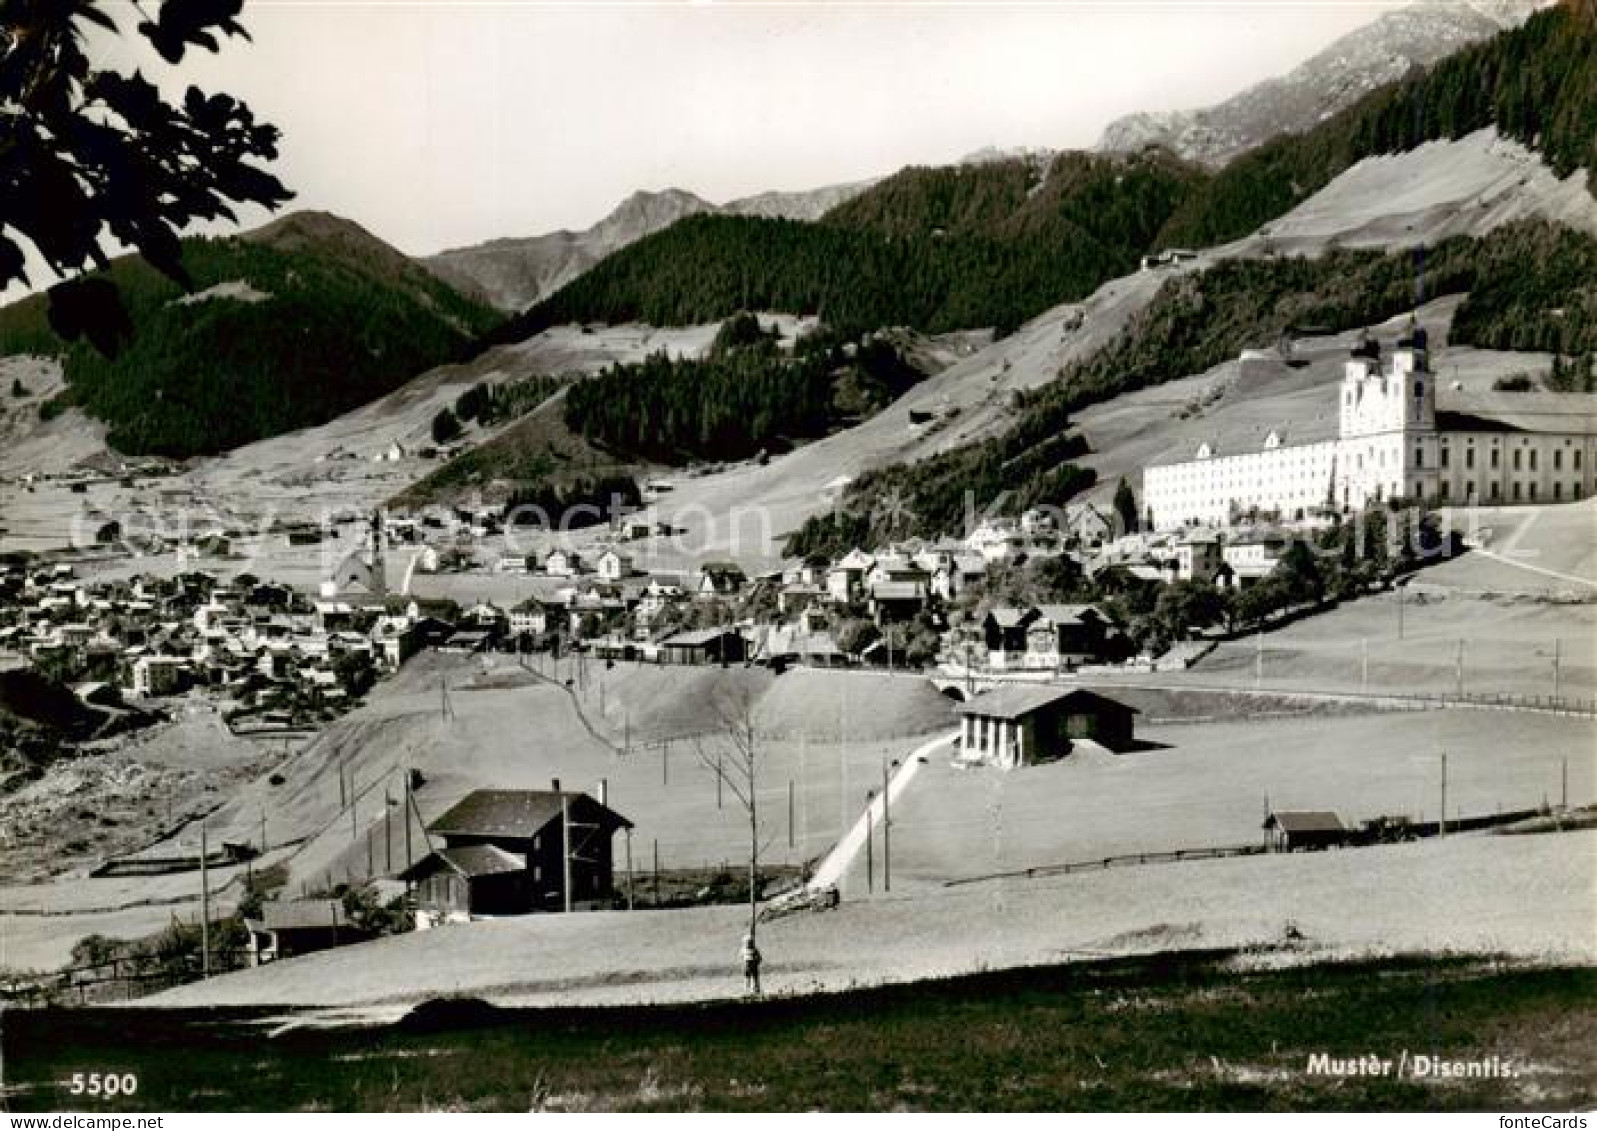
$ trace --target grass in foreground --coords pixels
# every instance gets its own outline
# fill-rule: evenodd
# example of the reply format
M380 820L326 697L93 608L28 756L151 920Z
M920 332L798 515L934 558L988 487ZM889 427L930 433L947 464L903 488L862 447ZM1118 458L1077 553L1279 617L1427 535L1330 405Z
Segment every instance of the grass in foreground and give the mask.
M1583 968L1519 968L1481 958L1413 958L1238 973L1226 954L1207 953L1011 971L823 997L671 1007L502 1011L467 1001L428 1003L399 1025L381 1029L297 1030L268 1037L264 1011L63 1010L7 1013L1 1034L7 1105L16 1110L247 1109L374 1110L437 1108L476 1110L887 1109L1576 1109L1597 1102L1597 1081L1588 1056L1597 1034L1597 971ZM1447 1081L1314 1075L1307 1071L1310 1055L1398 1057L1404 1052L1459 1059L1499 1056L1518 1074L1510 1078ZM62 1086L74 1072L136 1073L137 1094L99 1103L69 1096Z

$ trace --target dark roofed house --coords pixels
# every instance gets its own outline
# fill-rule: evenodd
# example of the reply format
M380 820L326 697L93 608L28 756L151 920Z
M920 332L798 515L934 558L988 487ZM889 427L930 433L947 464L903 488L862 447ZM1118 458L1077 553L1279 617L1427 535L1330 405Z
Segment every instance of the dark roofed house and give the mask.
M257 965L364 940L368 936L351 922L341 901L332 899L304 899L263 904L259 918L246 918L245 924L249 934L247 947L250 965Z
M1347 830L1337 813L1329 811L1272 811L1262 827L1270 835L1270 847L1276 851L1315 850L1340 846L1346 842Z
M560 791L557 781L551 790L479 790L471 793L427 827L430 833L446 843L402 875L416 886L417 927L474 918L562 910L566 905L565 827L570 826L571 907L606 907L614 896L612 839L616 830L630 828L632 823L585 793Z
M747 640L734 628L720 627L678 633L661 641L659 647L659 656L662 663L673 664L701 664L743 662L748 655Z
M1124 750L1132 746L1135 708L1084 689L1068 689L1052 686L1010 685L977 697L961 707L961 748L964 761L989 763L1006 769L1056 760L1069 754L1074 739L1089 739L1112 750Z

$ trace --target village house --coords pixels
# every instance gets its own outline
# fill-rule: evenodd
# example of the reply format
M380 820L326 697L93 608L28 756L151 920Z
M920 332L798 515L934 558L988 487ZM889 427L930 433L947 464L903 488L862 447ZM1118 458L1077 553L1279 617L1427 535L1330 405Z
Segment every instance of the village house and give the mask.
M1268 847L1273 851L1317 850L1340 846L1347 841L1348 831L1337 814L1330 811L1290 811L1278 810L1270 812L1264 823Z
M478 918L609 906L615 894L612 840L616 831L632 828L631 822L585 792L563 791L557 779L548 790L478 790L469 794L427 827L429 833L445 843L401 875L414 886L417 928Z
M724 664L746 661L748 655L747 640L735 628L719 627L678 633L659 642L659 661L666 664L689 665Z
M259 916L244 919L248 933L247 950L249 965L255 966L365 940L370 935L354 927L340 899L305 899L263 903Z
M612 548L601 553L596 562L596 571L602 581L617 582L632 575L634 571L634 559L630 556Z
M989 564L1004 561L1020 553L1025 547L1026 539L1013 518L994 517L982 520L967 537L965 542L968 549L978 554Z
M544 560L544 572L550 576L563 577L573 577L582 573L583 565L581 557L576 551L556 548L549 553Z
M1132 748L1134 708L1087 690L1027 685L1009 685L979 696L961 706L960 760L1012 769L1056 760L1070 754L1073 740L1090 740L1114 752Z
M159 655L140 656L131 665L132 682L130 691L134 697L147 698L175 695L184 690L192 673L191 661L186 657Z
M1221 547L1224 577L1232 584L1239 587L1248 585L1270 575L1279 564L1288 542L1287 536L1278 531L1267 529L1256 529L1229 536Z
M1219 534L1212 530L1197 528L1185 532L1172 547L1175 580L1213 581L1222 565L1221 540Z
M1096 549L1113 540L1116 535L1116 523L1111 513L1093 503L1066 504L1064 511L1063 531L1067 544L1086 549Z
M875 564L874 556L856 548L851 550L841 559L829 568L826 575L826 588L836 603L849 604L861 599L866 576Z
M1112 621L1095 606L1080 604L1047 604L1019 608L1009 607L993 609L983 621L982 632L988 655L988 666L995 670L1057 670L1105 660L1108 656Z

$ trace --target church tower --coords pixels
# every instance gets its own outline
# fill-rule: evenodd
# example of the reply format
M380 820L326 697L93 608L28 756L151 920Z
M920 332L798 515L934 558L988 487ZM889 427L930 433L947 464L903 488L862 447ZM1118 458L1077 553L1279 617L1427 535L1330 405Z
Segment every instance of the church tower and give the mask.
M1427 333L1411 316L1409 327L1397 342L1389 363L1384 365L1379 345L1366 335L1353 348L1346 363L1340 392L1338 466L1341 478L1334 492L1342 507L1356 510L1395 498L1417 500L1434 497L1438 488L1438 450L1435 422L1435 379L1430 370Z

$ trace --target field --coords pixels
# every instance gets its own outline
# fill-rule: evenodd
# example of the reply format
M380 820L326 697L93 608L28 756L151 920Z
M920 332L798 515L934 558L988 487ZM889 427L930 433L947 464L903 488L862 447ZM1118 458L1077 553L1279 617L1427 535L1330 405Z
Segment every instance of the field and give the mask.
M5 1030L6 1107L21 1111L76 1107L85 1110L449 1110L453 1111L786 1110L1581 1110L1597 1099L1589 1052L1597 1031L1597 981L1589 968L1525 969L1487 959L1393 959L1282 970L1240 970L1233 954L1209 953L1023 969L828 997L679 1007L502 1011L467 1002L437 1002L398 1025L372 1029L282 1028L266 1036L266 1018L246 1012L101 1011L13 1013ZM138 1093L111 1101L68 1100L61 1087L74 1071L134 1072ZM1485 1079L1417 1078L1411 1066L1418 1055L1507 1061L1511 1075ZM1391 1075L1338 1078L1309 1071L1310 1057L1354 1058L1371 1053L1395 1061Z
M1117 755L1093 747L1053 764L1006 773L986 768L963 770L935 761L924 768L891 814L894 892L912 885L940 885L944 880L1125 854L1260 843L1264 807L1336 810L1349 823L1389 813L1436 820L1440 798L1440 754L1448 752L1448 817L1485 814L1558 802L1566 761L1571 804L1590 802L1597 790L1597 760L1586 719L1467 710L1439 710L1343 716L1233 720L1140 727L1137 736L1155 748ZM862 894L863 872L858 860L848 879L850 892Z
M1074 959L1213 947L1276 947L1291 923L1302 939L1263 962L1303 962L1370 955L1449 951L1509 954L1544 961L1597 961L1591 929L1597 880L1597 830L1538 836L1467 835L1386 847L1130 867L1053 877L899 891L865 900L846 895L838 910L779 917L760 929L766 991L781 995L838 990ZM390 1020L426 997L465 993L502 1004L597 1005L703 1000L732 996L741 990L736 960L747 909L723 906L675 910L526 916L447 927L316 954L175 989L147 1000L161 1006L304 1005Z

